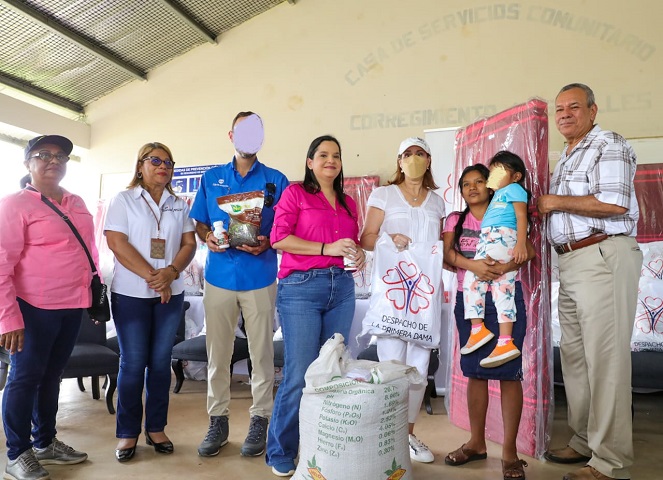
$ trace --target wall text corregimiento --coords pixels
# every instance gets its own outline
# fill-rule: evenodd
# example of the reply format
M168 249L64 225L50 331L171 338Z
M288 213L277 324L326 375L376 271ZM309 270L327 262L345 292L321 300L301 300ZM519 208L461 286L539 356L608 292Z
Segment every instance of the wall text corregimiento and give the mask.
M474 106L455 106L443 108L417 110L401 112L392 112L357 114L350 116L350 130L360 130L416 127L434 127L442 125L458 125L470 123L480 117L494 115L497 111L497 105L478 105Z

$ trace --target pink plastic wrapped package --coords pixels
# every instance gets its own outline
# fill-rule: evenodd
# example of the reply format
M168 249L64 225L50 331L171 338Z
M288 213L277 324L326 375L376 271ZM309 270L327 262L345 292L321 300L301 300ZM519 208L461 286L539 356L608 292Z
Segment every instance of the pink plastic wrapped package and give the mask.
M517 442L518 452L539 458L545 450L549 441L552 416L551 404L553 399L551 378L552 354L550 343L550 284L549 245L541 238L545 228L536 212L536 200L540 195L548 193L549 186L547 102L539 99L533 99L487 118L476 122L457 131L455 149L456 153L453 185L457 185L460 175L465 167L479 163L487 164L491 157L500 150L508 150L517 154L524 160L528 173L526 185L533 195L529 207L532 220L528 237L533 244L537 253L536 257L519 271L527 310L527 333L523 347L523 410ZM469 431L469 419L466 400L467 378L463 376L459 363L459 349L457 333L454 328L453 348L450 383L449 410L450 419L456 425ZM486 426L486 438L500 444L503 440L503 429L500 402L500 390L498 381L489 381L490 400ZM455 209L461 209L462 199L457 190L454 196Z
M363 230L364 223L367 212L367 202L371 192L379 186L379 176L365 176L361 177L348 177L344 178L344 192L356 201L358 218L359 232ZM355 294L357 298L369 298L371 289L371 275L373 260L373 256L372 252L366 252L366 265L364 269L355 271L353 275L355 283Z
M640 215L637 227L637 240L643 253L643 262L639 284L635 321L631 341L631 348L633 352L644 351L663 352L663 216L661 208L663 204L663 163L641 164L637 166L634 182L636 196L638 201Z
M640 215L637 227L637 236L636 238L639 243L646 243L659 241L663 241L663 214L661 210L663 203L663 163L656 163L654 164L642 164L637 166L634 182L636 195L638 202Z
M367 210L367 202L371 192L379 186L379 176L364 176L360 177L348 177L344 178L344 192L348 195L356 202L357 208L359 231L362 232Z

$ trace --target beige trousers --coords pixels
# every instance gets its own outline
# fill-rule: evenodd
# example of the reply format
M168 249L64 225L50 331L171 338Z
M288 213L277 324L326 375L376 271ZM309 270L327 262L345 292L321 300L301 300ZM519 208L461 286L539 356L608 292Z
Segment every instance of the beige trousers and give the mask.
M230 364L234 347L235 331L240 310L243 316L252 366L251 387L253 402L249 412L251 416L255 415L270 418L273 407L274 360L273 345L273 331L276 291L276 283L261 289L245 291L234 291L218 288L206 282L203 301L205 311L206 337L208 364L207 410L210 416L229 416L230 390Z
M575 433L568 445L581 454L592 457L588 463L602 473L613 478L630 478L629 468L633 462L632 425L631 360L630 343L636 308L638 287L643 255L633 237L615 236L593 245L559 256L560 285L559 296L559 314L561 330L561 362L568 405L568 423Z

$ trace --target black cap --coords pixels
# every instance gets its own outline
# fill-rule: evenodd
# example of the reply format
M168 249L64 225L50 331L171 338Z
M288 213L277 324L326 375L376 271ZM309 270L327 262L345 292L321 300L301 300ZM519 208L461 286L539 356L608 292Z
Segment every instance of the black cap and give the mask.
M61 147L64 152L69 155L73 149L73 143L68 139L62 136L56 135L44 135L33 138L29 141L26 147L24 153L26 161L27 160L31 151L43 144L53 144Z

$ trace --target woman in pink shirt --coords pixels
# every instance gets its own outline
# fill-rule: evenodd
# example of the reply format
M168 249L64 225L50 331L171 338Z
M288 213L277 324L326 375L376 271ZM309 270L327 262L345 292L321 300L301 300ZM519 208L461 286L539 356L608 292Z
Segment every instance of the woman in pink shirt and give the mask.
M355 201L343 192L343 175L340 144L333 136L320 136L311 143L307 156L304 182L287 187L275 208L275 216L270 238L273 247L282 251L276 304L283 331L285 356L284 375L276 396L273 413L269 427L266 459L276 476L290 476L294 474L299 445L299 406L305 384L304 375L310 364L317 358L321 346L335 333L341 333L347 341L354 313L355 303L354 281L352 271L344 270L344 257L354 262L357 269L363 268L365 257L364 252L358 244L358 227Z
M86 253L66 222L41 199L46 198L68 217L79 232L95 261L98 255L94 240L93 220L82 199L60 187L73 146L67 138L55 135L32 138L26 147L24 163L32 178L31 186L0 199L0 344L11 353L11 367L2 400L2 418L7 441L8 460L4 478L37 479L49 478L49 473L40 465L81 463L87 459L87 454L75 450L55 438L60 379L78 336L83 310L91 305L91 285L92 273Z

